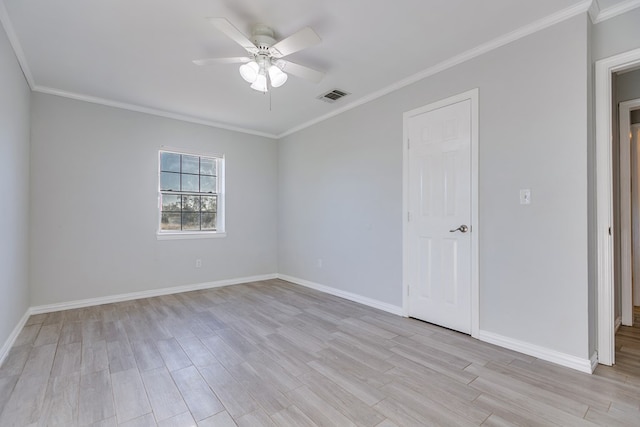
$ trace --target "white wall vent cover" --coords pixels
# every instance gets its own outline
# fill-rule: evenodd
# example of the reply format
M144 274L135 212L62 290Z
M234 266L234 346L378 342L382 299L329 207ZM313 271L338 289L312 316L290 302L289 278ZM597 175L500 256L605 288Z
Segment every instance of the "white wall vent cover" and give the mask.
M329 103L333 103L342 98L350 94L350 93L338 89L334 89L317 97L316 98Z

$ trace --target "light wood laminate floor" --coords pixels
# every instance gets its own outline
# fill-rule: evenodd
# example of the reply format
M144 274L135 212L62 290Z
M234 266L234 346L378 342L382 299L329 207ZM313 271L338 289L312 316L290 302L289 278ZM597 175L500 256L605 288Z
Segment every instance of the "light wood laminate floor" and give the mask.
M594 375L584 374L475 340L456 332L390 314L278 280L273 280L32 316L0 369L0 426L58 425L135 426L360 426L575 425L640 426L640 335L635 328L620 330L618 366L598 369Z

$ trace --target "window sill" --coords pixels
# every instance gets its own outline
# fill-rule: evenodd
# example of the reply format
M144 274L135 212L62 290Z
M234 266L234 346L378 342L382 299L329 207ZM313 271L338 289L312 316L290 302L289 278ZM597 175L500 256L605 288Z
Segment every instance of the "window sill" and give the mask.
M198 239L223 238L227 236L226 232L182 232L178 233L157 233L157 240L175 240Z

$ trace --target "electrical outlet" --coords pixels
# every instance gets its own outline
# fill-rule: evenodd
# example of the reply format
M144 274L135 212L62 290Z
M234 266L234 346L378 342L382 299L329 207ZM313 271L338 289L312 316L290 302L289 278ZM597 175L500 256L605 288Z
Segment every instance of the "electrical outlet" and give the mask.
M195 267L197 268L201 268L202 266L202 260L200 259L196 259L195 263Z

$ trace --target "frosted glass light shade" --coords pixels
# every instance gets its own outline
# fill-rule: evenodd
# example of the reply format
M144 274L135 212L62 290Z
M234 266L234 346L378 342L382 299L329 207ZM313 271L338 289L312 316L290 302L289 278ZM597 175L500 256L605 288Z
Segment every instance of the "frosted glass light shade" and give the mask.
M266 75L264 74L258 74L255 80L251 86L251 88L257 91L263 92L267 92L268 88L267 87L267 82Z
M258 75L259 65L255 61L251 61L251 62L241 65L239 69L241 75L243 79L249 83L254 83Z
M281 86L288 80L288 75L281 70L276 66L271 66L268 71L271 83L272 86L276 88Z

